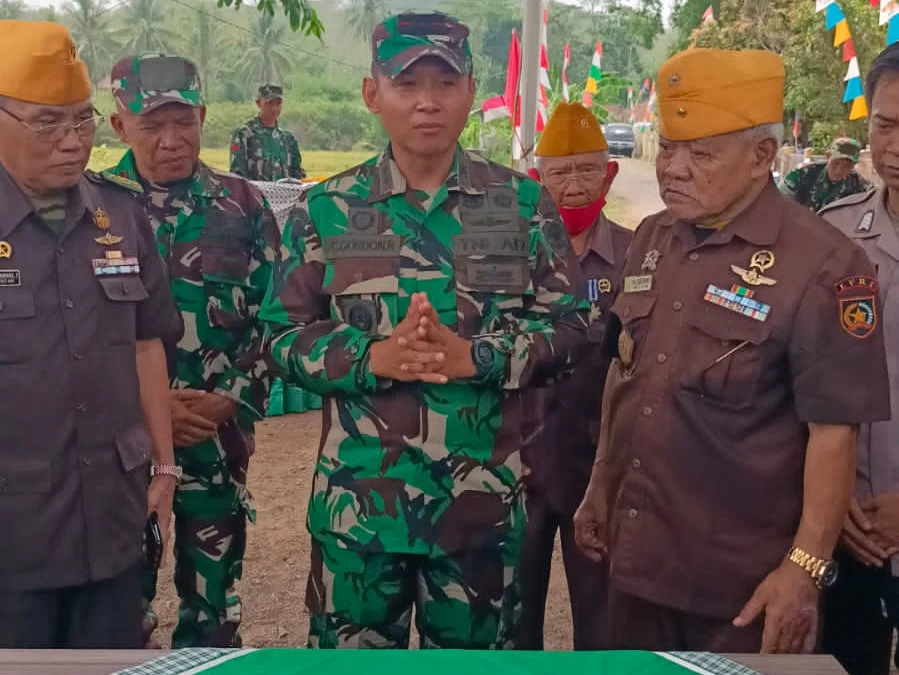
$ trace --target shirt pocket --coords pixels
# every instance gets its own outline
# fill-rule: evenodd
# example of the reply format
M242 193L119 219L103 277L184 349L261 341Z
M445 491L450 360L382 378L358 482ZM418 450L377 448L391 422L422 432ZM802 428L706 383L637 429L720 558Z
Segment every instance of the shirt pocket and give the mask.
M206 316L210 327L229 330L242 327L248 323L251 318L247 310L247 293L250 287L250 254L251 242L243 226L227 226L216 229L207 227L200 239L201 261L201 270L206 301Z
M617 317L620 327L616 334L604 331L603 340L608 346L607 352L615 355L624 371L631 371L637 366L642 355L642 347L647 337L653 309L656 303L656 296L645 293L638 293L628 294L622 293L615 300L610 311ZM609 340L617 340L617 343L609 344Z
M713 313L707 310L715 308L702 307L688 316L681 341L679 357L678 383L682 391L703 401L720 407L736 410L748 408L752 405L757 394L764 360L764 344L770 337L771 327L765 323L736 315L732 317L721 311Z
M36 322L36 311L34 298L31 290L20 288L5 288L0 291L0 366L27 362L31 359L35 343L33 339Z
M149 294L140 277L135 275L122 275L97 278L106 300L105 314L102 319L103 331L107 336L109 344L114 345L133 344L136 340L137 304L147 299Z
M505 330L509 323L523 318L526 295L533 294L530 279L528 232L496 232L492 233L464 233L453 238L454 269L459 335L467 338L483 333L499 332Z
M390 336L398 321L399 258L373 257L334 258L327 266L324 290L331 298L330 307L332 319L348 325L369 335Z

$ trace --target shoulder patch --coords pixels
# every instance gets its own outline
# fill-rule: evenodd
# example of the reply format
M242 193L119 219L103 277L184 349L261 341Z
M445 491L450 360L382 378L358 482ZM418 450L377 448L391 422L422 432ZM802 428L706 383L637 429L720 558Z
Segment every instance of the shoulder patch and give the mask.
M835 284L835 292L838 300L840 325L843 330L853 338L864 339L869 337L873 334L878 322L877 309L877 292L878 286L875 278L864 276L854 276L846 278Z
M863 216L856 227L855 231L861 233L866 233L870 232L872 225L874 217L874 210L868 210Z
M109 171L101 172L89 172L88 175L95 178L95 182L100 183L112 184L125 189L133 193L142 194L143 190L142 186L137 182L125 177L117 175Z

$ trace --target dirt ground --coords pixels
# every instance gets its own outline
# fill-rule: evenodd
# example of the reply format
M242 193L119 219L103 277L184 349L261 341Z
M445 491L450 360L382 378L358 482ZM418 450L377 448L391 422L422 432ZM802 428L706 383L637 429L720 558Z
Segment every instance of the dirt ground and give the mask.
M243 602L242 635L245 647L303 647L306 643L308 619L304 604L304 592L309 563L309 536L305 528L305 515L320 432L320 411L270 418L258 427L256 453L251 462L249 484L257 507L257 524L250 527L243 577L239 587ZM557 549L546 619L546 649L571 649L570 612L560 554ZM171 581L173 566L170 558L161 572L159 593L154 606L160 619L160 629L154 636L161 646L168 646L177 615L177 599Z

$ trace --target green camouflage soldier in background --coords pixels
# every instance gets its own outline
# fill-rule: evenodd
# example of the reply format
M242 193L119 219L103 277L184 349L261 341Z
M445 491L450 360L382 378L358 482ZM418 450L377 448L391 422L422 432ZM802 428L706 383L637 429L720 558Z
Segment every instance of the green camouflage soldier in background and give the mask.
M285 261L261 312L273 333L272 356L296 384L323 396L323 434L306 523L314 539L306 602L310 612L310 646L323 648L408 647L413 605L423 648L512 648L520 612L517 562L525 523L519 454L521 389L546 383L569 369L586 340L587 304L577 296L584 286L571 245L551 199L535 181L457 147L476 89L466 28L445 14L402 14L384 21L373 34L374 69L362 88L367 108L380 116L392 143L380 156L312 188L291 214L284 233Z
M825 162L818 162L797 168L787 173L780 187L780 191L786 196L816 212L835 201L854 194L865 192L871 187L855 170L860 157L860 143L854 139L848 138L837 138L832 145Z
M120 139L132 148L111 172L141 184L160 252L168 267L173 294L184 318L185 332L170 363L172 413L176 462L184 471L175 498L175 585L181 600L173 647L238 646L241 605L234 583L242 574L247 519L256 518L246 480L249 459L254 449L254 424L264 416L271 374L262 357L262 330L256 317L279 252L279 230L260 192L241 178L213 170L198 160L205 108L195 65L185 59L162 55L123 58L111 72L117 112L110 119ZM157 623L150 607L156 584L155 571L147 585L147 637Z
M260 111L259 115L234 132L230 148L230 171L252 181L275 181L287 178L301 179L307 175L302 166L302 159L298 142L292 133L277 126L281 112L283 97L283 87L267 84L259 87L256 103Z

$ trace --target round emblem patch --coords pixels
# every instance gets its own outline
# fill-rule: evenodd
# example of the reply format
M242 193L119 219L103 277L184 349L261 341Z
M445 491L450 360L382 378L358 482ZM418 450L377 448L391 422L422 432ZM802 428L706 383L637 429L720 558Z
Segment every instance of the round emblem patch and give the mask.
M376 219L375 214L371 211L366 210L362 211L350 211L350 223L351 229L358 231L365 231L370 229L375 223Z
M475 344L474 353L474 360L476 365L480 368L485 369L491 367L494 361L494 351L490 344L484 341L479 341Z
M859 338L866 338L874 331L876 324L876 315L873 298L865 298L861 299L851 299L841 300L841 320L844 330L854 337Z
M362 301L354 302L348 309L347 314L347 322L353 327L365 332L370 332L375 327L376 321L375 309L370 302Z

